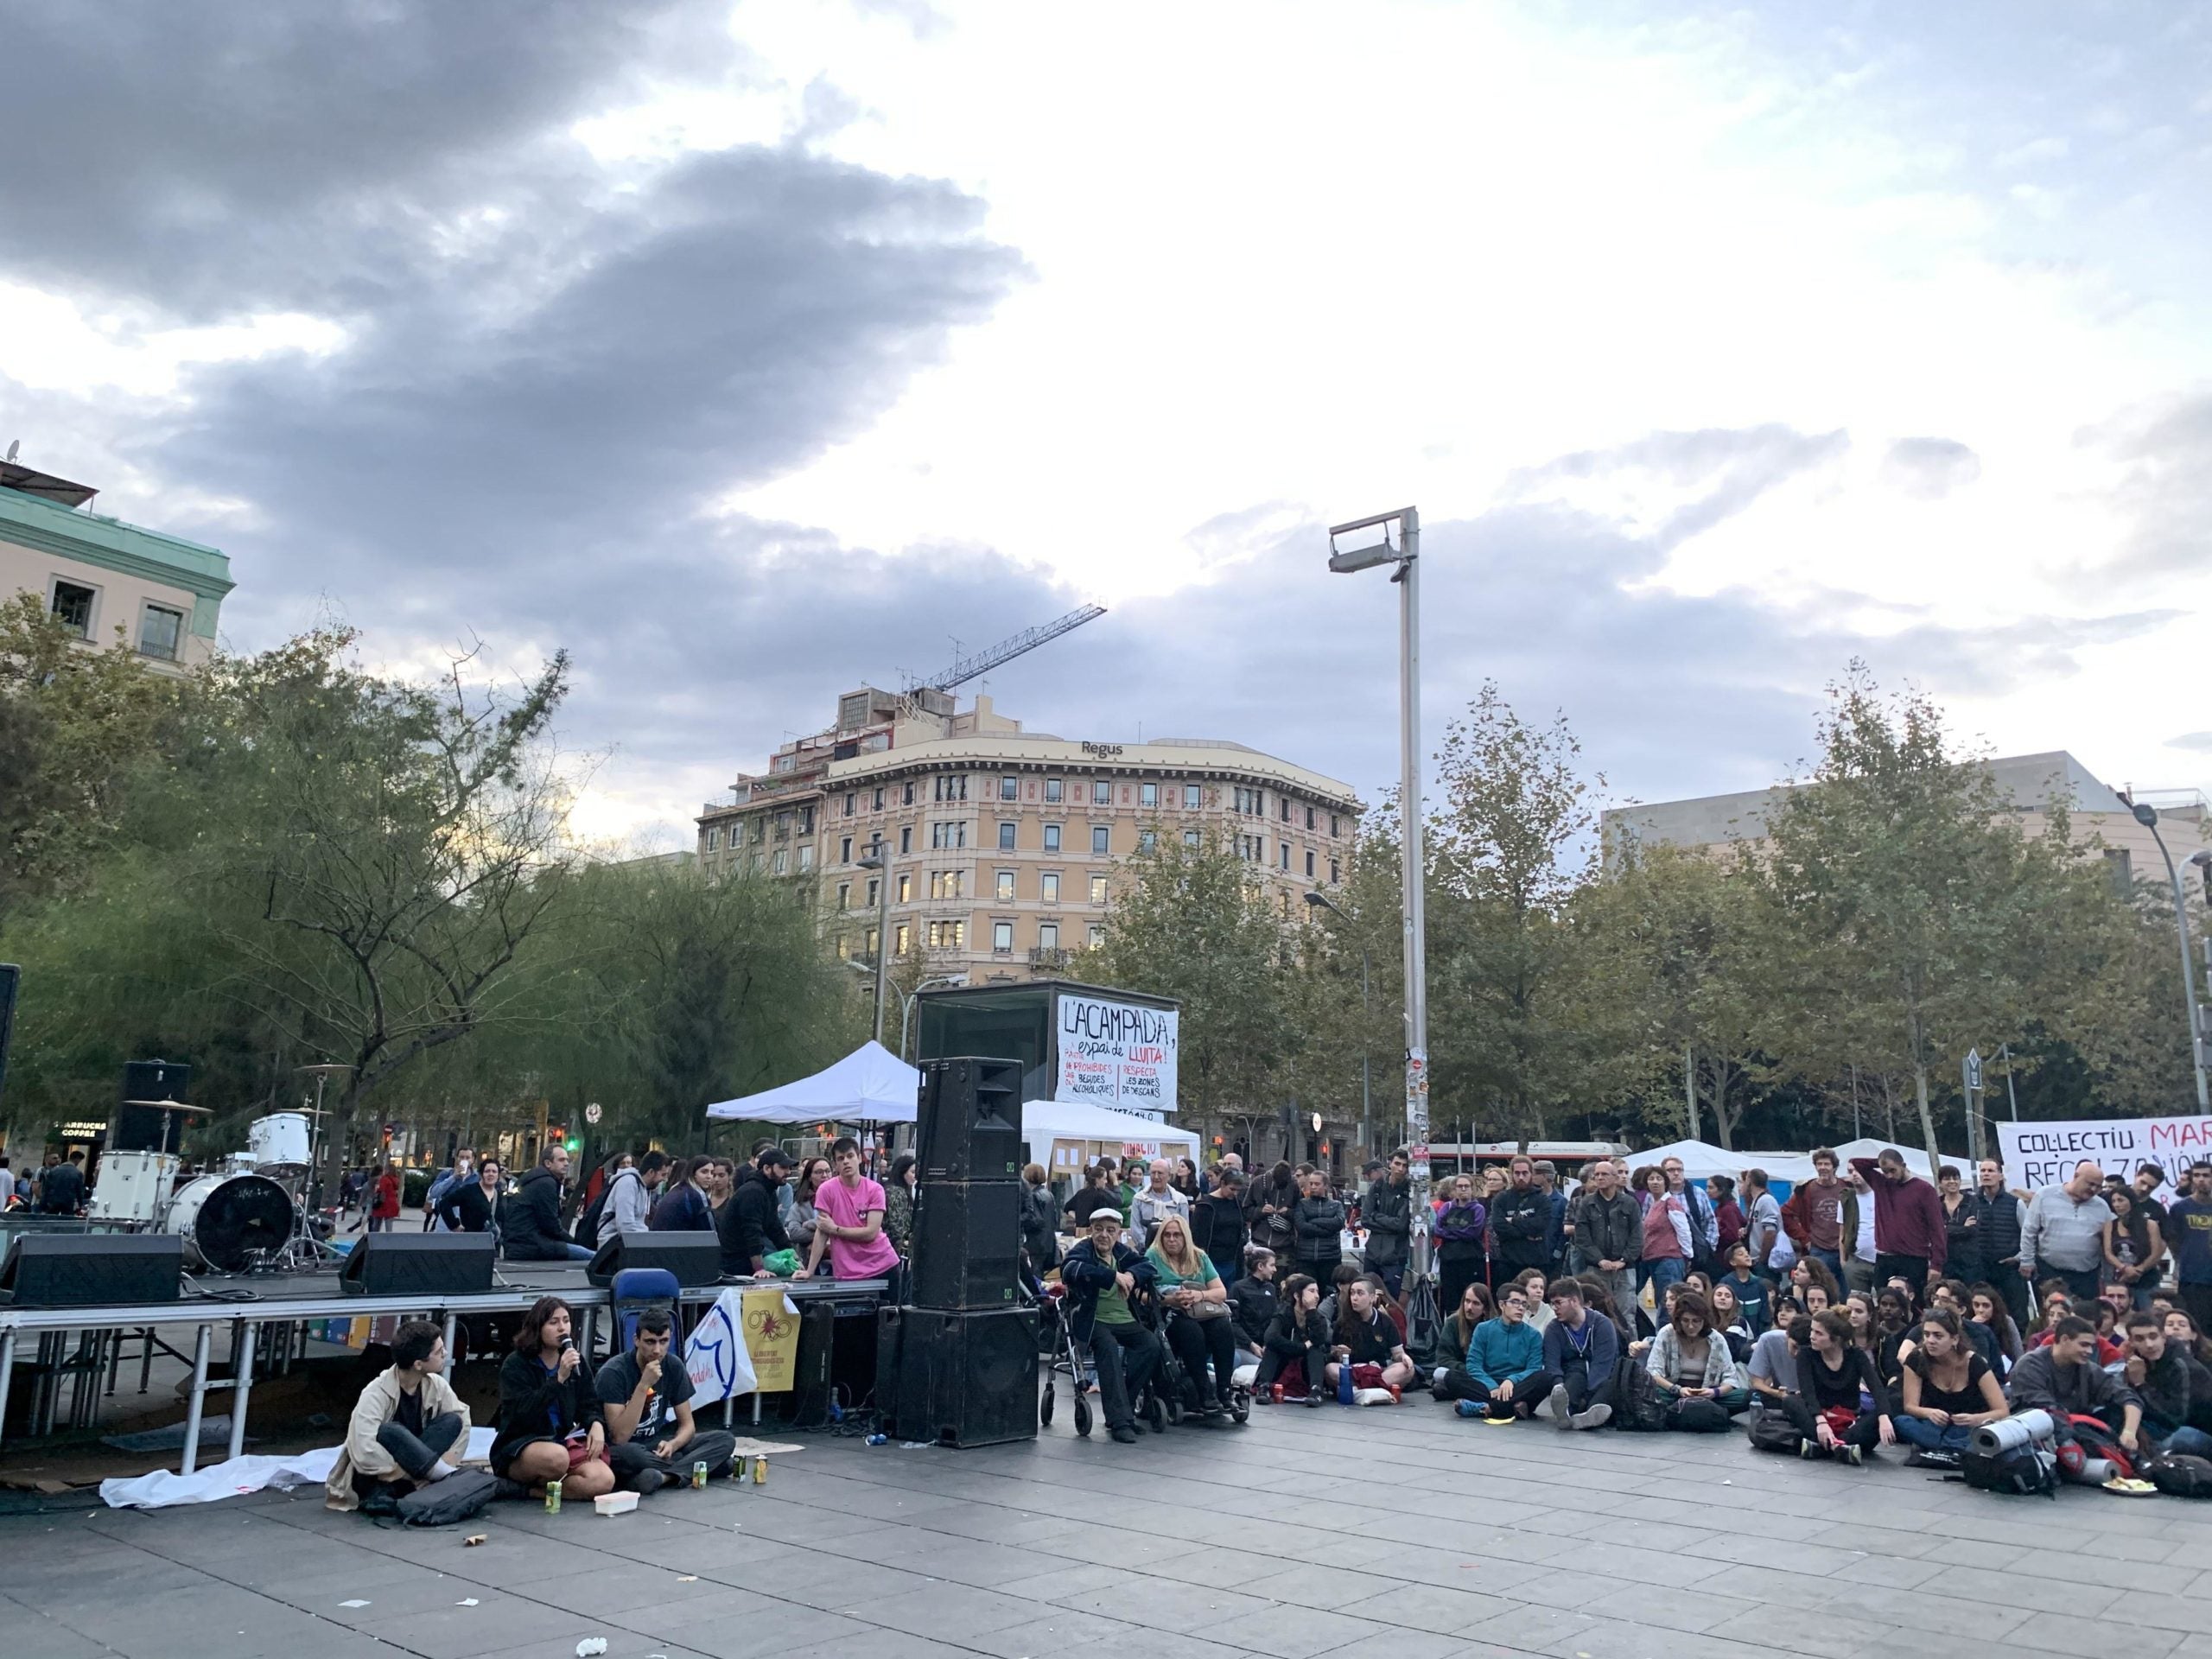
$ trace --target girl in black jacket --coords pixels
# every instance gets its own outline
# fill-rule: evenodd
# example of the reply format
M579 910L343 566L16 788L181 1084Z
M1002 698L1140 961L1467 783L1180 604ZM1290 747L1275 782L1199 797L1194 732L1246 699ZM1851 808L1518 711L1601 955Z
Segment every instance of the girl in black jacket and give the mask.
M1796 1321L1790 1332L1798 1348L1798 1391L1783 1404L1804 1440L1801 1457L1828 1456L1857 1466L1877 1445L1893 1445L1895 1434L1890 1396L1871 1354L1855 1344L1849 1316L1840 1309L1828 1309ZM1862 1395L1872 1401L1871 1410L1863 1405Z
M516 1335L513 1351L501 1364L497 1434L489 1456L492 1471L541 1495L547 1481L561 1480L564 1497L584 1501L613 1491L614 1476L607 1457L603 1415L591 1374L570 1336L573 1313L564 1300L547 1295L532 1305Z
M1283 1283L1283 1304L1267 1332L1255 1386L1255 1399L1270 1402L1273 1387L1287 1366L1302 1367L1308 1407L1325 1404L1323 1390L1325 1370L1332 1342L1328 1322L1319 1311L1320 1288L1306 1274L1294 1274Z

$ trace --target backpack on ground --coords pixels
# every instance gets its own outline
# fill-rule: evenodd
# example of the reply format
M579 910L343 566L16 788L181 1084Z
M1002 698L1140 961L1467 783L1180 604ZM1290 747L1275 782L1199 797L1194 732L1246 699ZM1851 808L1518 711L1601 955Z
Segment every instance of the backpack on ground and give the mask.
M439 1527L473 1518L492 1501L500 1483L488 1470L463 1468L439 1481L416 1488L397 1499L397 1512L404 1524L417 1527Z
M1705 1433L1721 1433L1732 1427L1732 1420L1725 1407L1716 1401L1703 1397L1677 1401L1673 1407L1669 1426L1678 1431Z
M2150 1480L2163 1494L2198 1498L2212 1498L2212 1461L2190 1453L2160 1453L2145 1461L2137 1471L2142 1478Z
M1660 1389L1643 1364L1624 1359L1619 1371L1618 1398L1612 1427L1629 1432L1662 1432L1670 1427L1670 1414L1675 1402Z
M2009 1495L2055 1497L2058 1483L2058 1459L2050 1446L2045 1443L2028 1443L1991 1452L1973 1446L1961 1454L1959 1476L1954 1477L1976 1490Z
M1750 1444L1754 1450L1793 1456L1797 1455L1803 1442L1803 1436L1786 1414L1778 1410L1755 1408L1748 1425Z
M2134 1457L2121 1446L2115 1433L2101 1418L2075 1413L2067 1419L2067 1426L2086 1459L2102 1459L2112 1465L2112 1474L2120 1479L2134 1478Z

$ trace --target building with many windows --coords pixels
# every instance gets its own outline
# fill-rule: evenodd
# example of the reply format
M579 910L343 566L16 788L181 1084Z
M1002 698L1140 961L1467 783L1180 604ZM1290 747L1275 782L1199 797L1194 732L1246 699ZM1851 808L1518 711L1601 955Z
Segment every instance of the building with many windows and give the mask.
M29 591L39 594L46 608L92 645L119 645L162 671L177 671L208 659L215 647L220 603L232 588L227 556L216 550L86 511L97 490L9 461L0 461L0 592Z
M1188 737L1130 742L1073 741L1025 731L982 696L963 713L948 693L925 689L902 696L865 687L839 698L837 725L779 749L765 774L739 778L728 801L706 804L698 819L697 853L710 871L740 868L817 881L842 955L874 957L880 880L888 880L892 954L923 951L932 973L980 981L1053 974L1076 950L1102 939L1122 861L1161 836L1228 836L1291 915L1306 891L1343 880L1362 806L1347 785L1231 741ZM880 851L887 868L873 872L858 862Z

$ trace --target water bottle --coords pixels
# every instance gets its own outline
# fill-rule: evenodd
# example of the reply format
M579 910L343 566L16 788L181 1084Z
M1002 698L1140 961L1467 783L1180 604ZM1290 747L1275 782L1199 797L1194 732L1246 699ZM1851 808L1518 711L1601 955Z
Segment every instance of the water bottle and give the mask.
M1338 1403L1347 1408L1354 1404L1353 1364L1348 1356L1338 1366L1337 1395Z
M887 1434L879 1432L868 1436L866 1441L869 1446L880 1446L888 1444L888 1438Z

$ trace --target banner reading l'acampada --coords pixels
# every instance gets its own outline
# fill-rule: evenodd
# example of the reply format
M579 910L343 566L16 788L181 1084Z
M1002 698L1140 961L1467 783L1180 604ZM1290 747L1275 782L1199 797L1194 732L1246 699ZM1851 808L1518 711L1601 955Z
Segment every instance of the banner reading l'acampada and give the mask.
M1058 1070L1053 1098L1060 1102L1078 1102L1160 1118L1173 1113L1176 1104L1179 1012L1108 999L1063 994L1057 1001Z

